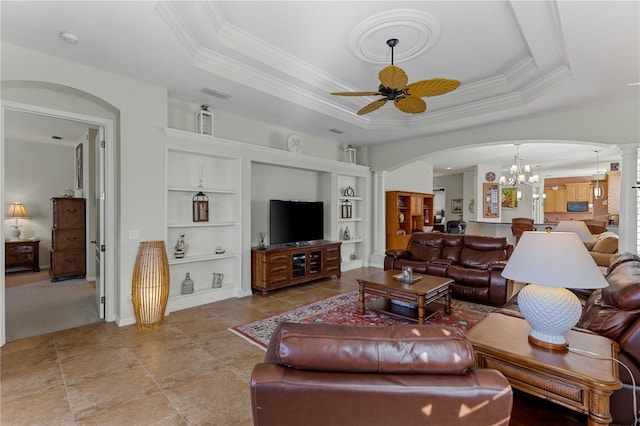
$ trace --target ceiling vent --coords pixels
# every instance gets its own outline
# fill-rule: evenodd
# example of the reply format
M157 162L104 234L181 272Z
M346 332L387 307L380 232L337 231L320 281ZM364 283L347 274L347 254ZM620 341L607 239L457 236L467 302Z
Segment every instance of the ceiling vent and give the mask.
M204 88L199 91L202 93L215 97L219 99L226 100L230 98L232 96L209 88Z

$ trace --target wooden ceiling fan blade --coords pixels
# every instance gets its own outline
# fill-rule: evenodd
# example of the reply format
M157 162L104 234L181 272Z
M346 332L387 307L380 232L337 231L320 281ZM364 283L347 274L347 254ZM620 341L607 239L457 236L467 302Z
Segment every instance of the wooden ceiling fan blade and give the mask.
M364 107L358 111L357 115L363 115L376 110L380 108L387 102L387 98L383 98L372 102Z
M452 91L458 88L460 84L460 81L440 78L434 78L436 79L423 80L409 84L407 87L407 93L412 96L420 97L441 95Z
M345 96L372 96L381 95L381 93L377 92L333 92L330 94L334 95Z
M400 68L396 66L392 65L384 68L379 72L379 78L382 85L388 88L402 90L407 86L408 78L405 72Z
M404 96L406 97L399 98L394 101L396 107L402 111L406 113L416 114L426 111L427 107L425 102L421 98L412 96Z

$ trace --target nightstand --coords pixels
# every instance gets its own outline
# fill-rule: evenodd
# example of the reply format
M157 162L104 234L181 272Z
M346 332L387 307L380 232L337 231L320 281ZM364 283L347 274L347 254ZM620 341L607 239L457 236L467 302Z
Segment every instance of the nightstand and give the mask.
M40 271L39 264L39 239L32 240L13 240L5 241L5 269L20 267L30 268L34 272Z

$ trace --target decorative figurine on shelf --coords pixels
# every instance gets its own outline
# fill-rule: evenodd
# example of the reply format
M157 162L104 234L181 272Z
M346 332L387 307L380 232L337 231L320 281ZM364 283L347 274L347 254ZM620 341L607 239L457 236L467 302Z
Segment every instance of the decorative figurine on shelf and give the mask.
M351 239L350 232L348 226L346 226L343 235L343 240L349 240Z
M404 213L400 212L398 216L398 221L402 223L403 221L404 223L405 217Z
M259 250L265 250L266 248L265 240L266 236L267 233L263 231L258 233L259 235L260 241L258 247Z
M194 284L190 277L190 273L188 272L187 271L185 279L182 281L181 286L181 294L190 294L194 293Z
M184 258L186 255L189 247L190 246L186 244L185 239L185 234L180 232L177 242L175 246L174 255L175 258L178 259Z
M355 196L355 192L354 190L351 186L347 186L347 187L344 191L343 195L346 197L353 197Z
M221 288L224 276L224 274L222 273L213 273L212 276L213 274L212 288Z

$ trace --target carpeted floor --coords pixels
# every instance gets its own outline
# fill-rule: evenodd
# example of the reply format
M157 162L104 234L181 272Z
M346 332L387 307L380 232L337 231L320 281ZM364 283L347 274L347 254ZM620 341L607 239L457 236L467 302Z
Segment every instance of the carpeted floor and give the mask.
M65 281L53 282L46 280L14 286L5 287L6 315L6 342L67 329L99 321L95 298L95 288L84 279L75 279Z
M358 297L358 291L352 291L331 297L279 314L274 315L252 322L230 328L232 332L261 348L265 350L273 331L280 322L308 323L347 324L366 326L387 326L395 324L414 323L391 316L367 310L364 316L357 313ZM456 327L465 332L469 330L489 313L493 311L493 307L453 299L451 315L446 316L442 309L429 318L427 322ZM366 294L367 304L376 298Z

